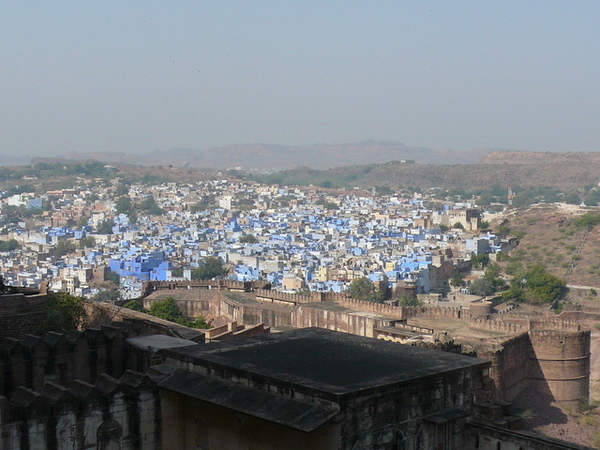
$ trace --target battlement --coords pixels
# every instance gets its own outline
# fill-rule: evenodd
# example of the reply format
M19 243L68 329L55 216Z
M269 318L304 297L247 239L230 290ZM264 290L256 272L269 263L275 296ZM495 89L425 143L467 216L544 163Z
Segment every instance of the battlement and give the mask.
M349 297L340 295L339 297L336 297L334 301L342 306L359 311L371 312L386 317L402 319L405 318L405 308L386 304L353 299Z
M68 388L61 384L49 381L36 390L20 386L9 398L0 397L1 434L0 441L0 448L33 448L35 442L45 442L49 449L68 442L73 448L112 448L116 444L124 444L128 448L157 448L160 441L160 410L158 406L158 389L148 375L126 370L118 379L105 374L100 375L96 383L92 384L79 380L72 381Z
M263 281L244 282L231 280L182 280L178 281L147 281L142 284L142 296L146 296L154 291L159 290L190 289L194 288L207 289L225 289L249 292L255 289L265 289L270 287L270 283Z
M39 389L49 381L66 384L76 379L87 381L95 381L100 374L104 373L114 376L121 376L125 366L125 353L126 338L130 335L127 329L132 328L126 325L123 327L103 326L97 329L89 328L84 331L76 331L65 333L48 332L45 336L25 335L18 338L5 338L0 341L0 395L10 396L20 386L30 389Z

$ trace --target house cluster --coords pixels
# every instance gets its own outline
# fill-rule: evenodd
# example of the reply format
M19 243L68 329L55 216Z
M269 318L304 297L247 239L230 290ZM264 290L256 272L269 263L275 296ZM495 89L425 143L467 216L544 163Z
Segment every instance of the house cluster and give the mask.
M471 260L472 255L501 251L503 243L496 235L478 229L479 212L468 203L435 202L426 194L380 195L360 189L338 190L314 187L292 188L222 180L193 183L136 184L125 186L116 178L108 185L86 185L79 188L4 196L1 201L0 240L20 244L15 248L2 248L2 275L6 283L19 286L38 286L43 279L48 279L52 289L69 291L78 295L95 294L102 286L102 282L118 274L122 296L126 298L138 297L143 280L188 280L207 257L219 257L229 270L229 278L240 281L268 280L275 289L343 292L354 278L365 277L392 289L409 285L419 293L444 292L455 266ZM14 218L15 208L21 208L24 217Z

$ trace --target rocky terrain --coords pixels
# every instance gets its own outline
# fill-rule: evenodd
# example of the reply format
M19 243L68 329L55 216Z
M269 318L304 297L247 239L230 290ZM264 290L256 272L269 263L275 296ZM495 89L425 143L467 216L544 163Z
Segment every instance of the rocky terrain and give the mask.
M538 205L525 209L516 209L502 216L504 225L510 228L512 234L520 237L518 247L510 253L510 260L501 262L505 268L510 265L528 267L534 264L542 264L553 274L562 278L566 278L567 284L594 288L600 291L600 226L594 227L588 232L583 228L577 226L575 222L584 213L600 214L600 208L590 208L561 204L550 205Z

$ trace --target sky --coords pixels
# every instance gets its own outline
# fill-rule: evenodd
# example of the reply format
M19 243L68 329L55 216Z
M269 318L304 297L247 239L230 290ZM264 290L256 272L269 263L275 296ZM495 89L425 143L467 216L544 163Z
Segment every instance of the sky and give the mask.
M227 1L65 1L39 2L4 0L0 6L0 154L55 155L71 152L122 152L138 154L174 148L207 148L234 144L259 143L293 145L389 140L421 147L454 149L491 148L545 151L600 151L600 9L597 2L511 1L494 2L363 1Z

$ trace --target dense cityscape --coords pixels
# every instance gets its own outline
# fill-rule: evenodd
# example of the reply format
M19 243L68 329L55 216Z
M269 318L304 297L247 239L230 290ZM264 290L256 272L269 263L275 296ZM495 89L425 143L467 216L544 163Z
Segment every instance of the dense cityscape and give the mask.
M343 292L354 278L367 277L378 284L385 281L392 292L398 283L414 283L419 294L445 293L449 281L439 274L443 263L461 264L475 256L498 252L509 243L488 231L480 232L482 219L472 202L432 202L431 194L412 193L379 195L376 191L281 187L222 180L192 184L174 183L124 186L117 178L112 186L88 187L9 195L2 199L4 210L14 207L38 213L15 223L4 223L5 239L17 247L3 254L3 275L5 282L15 286L37 287L45 279L49 279L51 288L82 296L96 295L105 280L117 280L122 298L138 298L141 293L141 282L148 280L189 280L207 258L216 258L228 268L221 277L238 281L267 280L277 289L291 292L304 290Z

